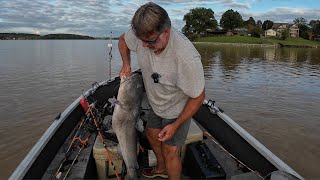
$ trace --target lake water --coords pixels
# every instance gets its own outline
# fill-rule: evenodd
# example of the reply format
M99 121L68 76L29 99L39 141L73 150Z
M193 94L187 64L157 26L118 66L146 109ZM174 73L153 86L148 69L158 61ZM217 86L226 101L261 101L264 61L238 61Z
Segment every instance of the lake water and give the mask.
M206 82L206 98L214 100L227 114L268 148L304 177L310 179L320 178L320 125L320 49L304 49L263 47L206 45L197 44L196 46L202 56ZM0 179L6 179L50 125L57 114L61 112L82 93L81 84L86 91L93 82L99 82L109 78L108 41L96 40L41 40L37 41L0 41L0 158ZM115 40L112 53L111 72L112 76L117 76L121 66L121 60L117 48L117 43ZM137 62L133 56L133 70L138 69Z

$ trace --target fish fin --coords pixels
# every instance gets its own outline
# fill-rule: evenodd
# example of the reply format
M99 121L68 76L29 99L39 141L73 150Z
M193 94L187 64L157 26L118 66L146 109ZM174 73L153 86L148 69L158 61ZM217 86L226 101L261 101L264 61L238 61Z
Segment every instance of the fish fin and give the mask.
M113 95L113 97L108 99L108 102L112 103L111 104L111 106L114 106L115 104L120 105L120 103Z
M142 133L144 130L143 122L141 118L139 118L136 123L135 126L135 127L138 131Z

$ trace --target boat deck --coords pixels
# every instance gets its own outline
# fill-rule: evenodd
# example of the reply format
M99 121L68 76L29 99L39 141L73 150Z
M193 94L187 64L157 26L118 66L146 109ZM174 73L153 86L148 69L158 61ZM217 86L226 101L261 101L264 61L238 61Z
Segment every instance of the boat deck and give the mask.
M222 179L231 180L260 180L264 178L262 178L256 174L252 172L244 172L243 169L235 159L230 156L227 152L222 149L213 137L206 133L205 134L204 132L206 139L203 140L213 154L224 170L226 174L226 178L222 178ZM143 177L141 173L141 169L137 172L139 172L139 179L144 180L148 180L149 178ZM181 179L194 179L183 174L182 175ZM110 177L107 178L109 179L115 180L118 179L114 176ZM158 178L154 178L152 179L158 180L165 179L163 178L159 177Z

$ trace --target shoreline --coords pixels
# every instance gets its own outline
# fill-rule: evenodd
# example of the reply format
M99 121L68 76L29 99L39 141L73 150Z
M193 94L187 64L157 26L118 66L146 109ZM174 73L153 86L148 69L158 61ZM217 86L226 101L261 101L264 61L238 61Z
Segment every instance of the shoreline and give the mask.
M241 43L230 43L214 42L191 42L194 44L202 44L217 45L226 45L241 46L253 46L268 47L276 47L279 45L271 44L257 44Z
M194 44L200 44L217 45L224 45L241 46L248 46L265 47L274 47L274 48L278 47L282 48L286 47L291 48L319 48L319 46L310 46L294 45L285 45L278 43L280 44L257 44L241 43L231 43L215 42L191 42Z

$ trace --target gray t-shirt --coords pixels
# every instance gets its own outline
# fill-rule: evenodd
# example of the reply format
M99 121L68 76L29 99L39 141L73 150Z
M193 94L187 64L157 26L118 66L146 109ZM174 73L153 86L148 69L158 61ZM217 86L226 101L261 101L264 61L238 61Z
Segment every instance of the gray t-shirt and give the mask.
M125 42L130 50L136 52L139 65L141 69L147 96L150 104L155 113L162 118L171 119L177 118L183 110L189 98L189 97L194 98L199 96L204 89L204 73L200 55L188 38L173 28L171 30L168 44L161 54L157 55L148 48L142 46L142 41L137 38L131 28L125 35ZM151 76L154 72L160 75L158 79L160 83L155 83L154 80Z

